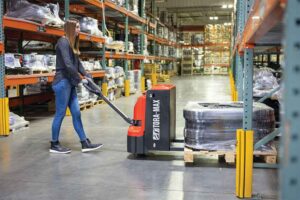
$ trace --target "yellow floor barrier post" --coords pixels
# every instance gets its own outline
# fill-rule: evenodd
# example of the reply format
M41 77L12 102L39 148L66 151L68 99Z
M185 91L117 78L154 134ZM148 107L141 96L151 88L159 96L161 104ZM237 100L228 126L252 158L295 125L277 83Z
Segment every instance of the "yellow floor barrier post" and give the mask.
M71 113L69 107L67 107L66 114L65 115L67 116L71 116Z
M251 130L247 130L245 133L246 139L245 137L246 142L245 157L245 186L244 197L247 198L251 198L252 196L252 186L253 168L253 136L254 132Z
M130 80L125 80L125 89L124 87L125 93L125 97L131 96L130 95Z
M152 73L151 76L152 85L156 85L157 83L157 74L156 73Z
M0 136L8 136L10 134L9 121L9 99L7 98L0 98L0 111L1 109L0 118Z
M108 95L108 85L105 81L103 84L102 82L102 93L106 98Z
M236 196L239 198L251 198L252 196L252 187L253 165L253 131L251 130L244 131L243 129L239 129L236 133L237 133L236 138L237 136L236 155Z
M241 138L241 134L243 130L242 129L238 129L236 132L236 142L237 140L236 145L236 196L238 197L242 196L240 194L240 170L241 172L240 162L241 158L240 157Z
M145 92L145 78L143 75L141 78L141 92Z

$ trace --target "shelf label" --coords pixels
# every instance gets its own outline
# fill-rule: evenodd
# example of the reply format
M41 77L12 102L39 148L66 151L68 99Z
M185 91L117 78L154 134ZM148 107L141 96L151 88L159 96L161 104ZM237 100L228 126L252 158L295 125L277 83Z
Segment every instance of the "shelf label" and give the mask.
M43 76L39 77L39 82L42 83L47 83L48 81L48 77L46 76Z
M46 30L45 26L38 26L37 29L38 32L46 32Z
M92 39L91 35L87 35L86 37L86 41L87 40L91 41Z

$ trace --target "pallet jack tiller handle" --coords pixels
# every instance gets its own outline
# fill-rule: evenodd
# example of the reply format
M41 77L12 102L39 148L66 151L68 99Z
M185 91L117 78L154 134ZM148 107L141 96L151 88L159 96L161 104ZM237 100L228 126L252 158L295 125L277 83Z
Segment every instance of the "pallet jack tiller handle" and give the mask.
M141 121L139 120L135 120L130 118L121 111L113 104L102 94L101 90L97 84L90 78L88 77L84 77L86 78L82 80L82 82L85 88L89 90L91 92L97 95L101 98L115 111L128 123L134 126L141 126Z

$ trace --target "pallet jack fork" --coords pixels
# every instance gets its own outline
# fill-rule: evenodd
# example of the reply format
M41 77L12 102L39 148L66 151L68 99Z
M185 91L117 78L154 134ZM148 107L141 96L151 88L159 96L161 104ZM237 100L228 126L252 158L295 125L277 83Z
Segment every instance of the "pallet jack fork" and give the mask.
M182 144L183 140L175 140L176 122L176 86L169 84L161 84L153 86L152 89L147 91L137 99L137 101L134 107L134 117L132 119L122 112L103 95L100 88L96 85L92 79L87 78L82 81L84 86L91 92L100 97L130 125L128 129L127 140L127 151L134 154L145 154L149 151L183 151L183 146Z

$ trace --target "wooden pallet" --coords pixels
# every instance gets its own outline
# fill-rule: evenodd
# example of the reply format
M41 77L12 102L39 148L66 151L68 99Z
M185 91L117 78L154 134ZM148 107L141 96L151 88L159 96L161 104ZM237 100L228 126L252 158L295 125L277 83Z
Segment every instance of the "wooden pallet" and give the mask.
M49 71L45 70L33 70L32 73L35 74L40 74L49 73Z
M88 102L84 102L79 104L80 106L80 110L84 110L92 108L94 105L92 101L86 101Z
M92 103L95 105L102 104L103 102L103 100L97 100Z
M185 163L192 163L194 162L194 158L198 156L202 156L207 158L220 159L218 160L224 159L226 163L230 164L234 164L235 163L236 153L235 151L213 151L201 150L197 150L186 147L184 149L184 159ZM268 164L275 164L277 161L277 151L275 147L271 146L272 150L264 151L257 151L259 150L254 151L254 158L258 158Z
M16 128L12 127L14 126L10 127L10 133L14 133L19 131L24 130L28 128L29 128L29 122L25 122L27 123L24 123L24 126Z

